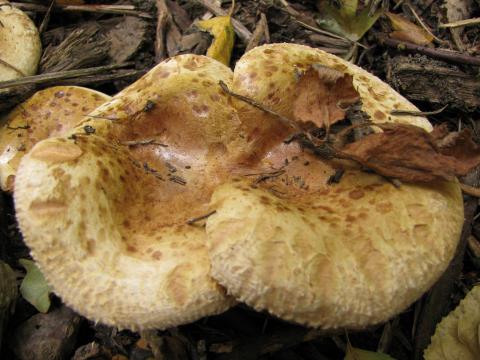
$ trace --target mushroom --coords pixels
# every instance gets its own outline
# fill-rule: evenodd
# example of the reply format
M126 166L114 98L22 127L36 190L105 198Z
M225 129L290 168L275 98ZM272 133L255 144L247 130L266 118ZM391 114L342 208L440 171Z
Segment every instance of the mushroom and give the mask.
M63 135L70 130L91 111L111 98L111 97L97 91L86 88L73 86L56 86L39 91L23 103L19 105L7 115L0 119L3 126L0 130L0 186L5 191L13 191L15 175L21 159L38 141L51 137Z
M225 292L259 310L266 310L285 319L322 328L361 327L388 319L419 297L440 276L454 253L463 219L461 192L457 183L438 182L429 187L405 184L398 190L380 177L348 167L339 185L331 186L326 183L338 164L317 159L294 143L282 142L295 130L277 117L230 97L225 86L291 119L297 75L317 63L351 75L365 110L375 122L401 121L432 128L425 118L390 116L391 108L417 109L376 77L332 55L300 45L274 44L253 49L238 62L234 74L221 63L203 56L181 55L165 61L93 112L68 134L39 142L22 160L17 174L14 198L20 228L35 260L58 295L73 308L90 319L129 329L167 328L223 311L235 302ZM206 229L191 222L194 218L206 218ZM251 182L251 174L261 174Z
M328 185L328 179L335 171L335 162L319 161L293 143L284 144L281 137L272 138L277 132L275 118L243 103L237 108L243 123L253 130L250 143L258 147L258 139L269 139L269 147L257 155L258 163L266 168L281 169L282 173L252 186L242 181L224 183L213 192L211 205L216 211L207 221L207 243L212 265L212 276L235 298L258 310L265 310L284 319L324 329L342 328L360 328L387 320L407 307L428 290L444 271L452 258L458 242L463 222L463 202L458 182L436 182L429 186L404 184L398 189L381 177L348 167L339 184ZM425 118L397 117L390 114L393 109L415 110L414 106L373 75L335 56L305 46L289 44L274 44L255 48L240 59L235 68L233 90L258 102L286 117L293 118L292 112L295 95L296 71L306 69L313 64L320 64L350 75L363 103L362 110L368 114L373 122L405 122L430 130L431 126Z
M20 77L32 75L36 73L41 54L41 43L38 31L35 25L25 13L11 5L8 1L0 0L0 81L13 80Z
M143 77L94 111L69 134L39 142L22 160L17 173L14 196L17 215L22 233L39 267L57 294L76 311L90 319L119 327L134 330L171 327L224 311L235 303L211 277L204 227L187 225L189 219L209 212L209 200L212 189L227 177L227 170L217 171L228 160L230 148L237 138L239 122L227 96L217 83L221 80L231 85L232 71L224 65L204 56L183 55L162 62ZM87 135L83 129L87 126L95 131Z

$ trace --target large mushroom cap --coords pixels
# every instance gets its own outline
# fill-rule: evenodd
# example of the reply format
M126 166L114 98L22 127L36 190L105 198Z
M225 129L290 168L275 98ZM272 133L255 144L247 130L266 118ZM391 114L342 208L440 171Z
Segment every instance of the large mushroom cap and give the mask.
M211 191L228 173L215 170L229 155L229 149L238 121L228 99L217 83L221 80L230 84L232 76L230 69L207 57L183 55L161 63L141 79L96 110L69 135L39 142L23 159L18 171L14 195L17 214L21 230L34 258L57 294L68 304L88 318L123 328L138 329L171 327L226 310L233 302L209 275L210 267L206 246L204 227L187 225L188 219L208 213ZM84 132L87 125L92 133Z
M24 76L33 75L36 73L41 54L41 43L38 31L36 27L29 17L22 11L10 5L8 1L1 0L0 3L0 68L0 81L12 80Z
M217 212L207 220L207 237L212 266L212 276L236 298L259 310L266 310L284 319L323 328L349 327L357 328L384 321L404 309L424 293L440 276L453 256L463 223L463 210L461 193L457 183L440 182L427 186L403 184L399 190L381 177L348 168L339 184L328 186L327 181L334 172L335 163L321 162L303 151L295 144L284 145L285 131L275 138L275 119L246 104L238 105L240 118L252 129L251 143L254 147L263 146L261 156L257 155L257 165L265 174L275 173L252 188L243 181L226 183L216 190L212 197L212 206ZM396 117L389 114L392 109L416 110L415 107L380 80L355 66L321 51L293 44L275 44L256 48L245 55L236 65L233 90L291 118L297 78L295 72L312 64L320 64L350 74L363 103L362 110L369 114L374 122L408 122L430 130L430 125L425 118ZM255 123L248 119L262 119Z
M50 137L63 135L69 131L90 112L108 100L110 96L91 89L73 86L56 86L39 91L4 117L0 117L1 126L0 131L0 186L5 191L12 191L16 172L21 159L37 142Z
M257 309L264 309L285 319L326 328L363 326L387 319L415 300L439 277L454 253L463 220L462 197L457 183L435 183L430 186L404 185L398 190L381 178L349 167L339 185L329 186L326 181L335 171L337 163L318 160L294 143L284 144L283 140L295 130L272 115L230 97L218 83L269 107L284 116L292 117L299 73L316 63L351 75L366 111L374 121L410 122L430 130L427 119L391 116L391 108L415 110L415 107L374 76L334 56L303 46L280 44L255 48L239 61L234 74L222 64L203 56L185 55L166 60L82 121L70 134L40 142L22 159L16 180L15 201L19 225L36 261L57 293L80 313L95 320L133 329L170 327L225 310L233 303L214 279L227 288L229 293ZM207 228L186 225L187 220L213 211L217 212L207 219ZM261 179L247 182L256 173Z

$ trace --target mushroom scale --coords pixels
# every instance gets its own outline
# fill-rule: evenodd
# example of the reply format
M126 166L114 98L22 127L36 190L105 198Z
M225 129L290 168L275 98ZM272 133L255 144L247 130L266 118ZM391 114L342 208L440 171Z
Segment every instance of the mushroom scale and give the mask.
M235 302L225 292L248 304L291 321L326 328L361 327L387 319L410 304L438 278L453 255L463 220L462 196L457 183L436 183L431 186L403 185L400 190L375 175L363 173L345 163L346 172L339 185L326 185L339 163L320 160L304 151L295 143L285 144L283 140L294 131L279 119L229 96L218 83L222 81L230 88L289 117L298 70L320 63L351 74L362 99L364 111L380 122L379 111L389 120L407 122L431 129L425 118L394 118L388 106L412 110L416 108L378 79L355 66L321 51L293 44L275 44L256 48L239 60L235 72L205 56L183 55L168 59L85 118L74 130L63 136L40 141L21 161L16 181L14 197L19 225L33 256L58 295L74 309L93 320L129 329L168 328L225 310ZM186 225L187 220L213 212L205 227ZM247 181L254 174L270 174L260 180Z
M0 81L12 80L24 76L35 75L41 54L41 43L39 34L37 28L28 16L22 11L14 7L7 1L0 1L0 47L1 51L0 56Z
M5 191L13 191L15 175L21 158L38 142L49 137L60 136L68 132L90 112L108 100L110 96L88 88L73 86L57 86L38 91L23 103L19 105L6 116L0 117L0 121L3 126L0 129L0 186Z

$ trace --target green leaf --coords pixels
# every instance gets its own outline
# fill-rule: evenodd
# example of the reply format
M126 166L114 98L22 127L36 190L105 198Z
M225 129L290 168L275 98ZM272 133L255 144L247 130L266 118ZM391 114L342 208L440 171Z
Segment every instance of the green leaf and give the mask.
M51 290L44 277L37 266L33 261L26 259L20 259L19 262L26 270L26 275L20 287L20 291L24 299L34 306L39 312L46 313L51 305L49 294Z
M378 352L373 352L360 349L352 347L351 345L348 345L347 350L346 356L345 356L344 360L395 360L395 359L386 354Z
M353 41L357 41L372 27L383 12L383 8L379 8L373 15L369 15L370 8L366 6L360 10L358 8L358 0L343 0L339 8L334 5L333 6L329 0L319 0L318 5L320 11L321 19L318 20L319 25L326 30L339 34Z

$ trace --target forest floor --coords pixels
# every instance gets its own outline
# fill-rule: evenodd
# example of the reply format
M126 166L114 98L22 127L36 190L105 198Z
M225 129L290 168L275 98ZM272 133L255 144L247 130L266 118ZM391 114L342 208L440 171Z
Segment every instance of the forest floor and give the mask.
M97 359L175 359L253 359L325 360L344 359L347 344L366 350L384 352L399 360L420 359L439 320L455 307L480 277L480 221L477 196L464 194L465 214L464 229L457 254L446 272L433 288L409 308L386 323L360 331L328 333L282 321L265 313L258 313L241 304L222 314L164 331L130 332L96 324L65 309L53 294L50 312L44 316L19 295L14 315L10 318L0 355L0 359L47 359L31 355L49 347L56 359L92 360ZM415 28L399 25L403 35L392 36L392 19L382 14L371 28L357 20L366 32L349 29L337 37L321 32L318 20L321 16L317 0L253 1L237 0L232 15L238 21L236 29L242 35L236 37L231 60L232 69L247 48L266 43L287 42L317 47L342 57L378 76L411 101L423 112L431 112L428 118L435 125L446 123L452 131L470 127L476 140L480 139L480 84L479 73L480 31L478 25L450 28L438 27L442 24L480 16L479 1L391 0L383 3L393 13L404 16ZM196 29L194 21L221 14L218 7L227 13L232 2L209 0L125 1L101 3L114 7L106 9L97 6L100 2L86 1L85 9L71 9L67 4L55 8L45 17L50 2L43 1L13 4L27 11L42 30L43 54L40 69L41 74L99 67L88 75L74 74L66 79L55 77L44 82L22 86L0 105L0 113L18 104L39 89L49 86L67 84L87 86L112 95L129 85L163 59L183 53L205 54L211 42L211 36ZM29 257L29 251L18 232L12 198L4 192L1 203L3 228L0 257L17 272L19 284L25 273L18 260ZM460 180L474 188L480 186L480 168L476 168ZM155 4L165 4L169 14L158 17ZM372 12L383 2L374 0ZM157 27L158 18L164 24ZM359 38L352 41L353 34Z

